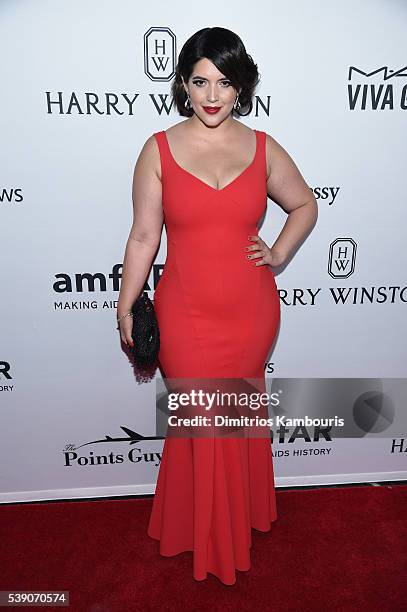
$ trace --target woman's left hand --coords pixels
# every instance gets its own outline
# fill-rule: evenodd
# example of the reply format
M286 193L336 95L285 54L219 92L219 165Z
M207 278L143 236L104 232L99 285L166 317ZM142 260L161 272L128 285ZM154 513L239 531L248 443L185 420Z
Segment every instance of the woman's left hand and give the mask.
M258 266L267 264L271 266L277 266L282 264L286 258L284 254L273 247L269 248L265 242L257 235L255 236L250 236L249 239L256 242L245 249L245 250L250 252L246 255L249 260L257 260L254 265Z

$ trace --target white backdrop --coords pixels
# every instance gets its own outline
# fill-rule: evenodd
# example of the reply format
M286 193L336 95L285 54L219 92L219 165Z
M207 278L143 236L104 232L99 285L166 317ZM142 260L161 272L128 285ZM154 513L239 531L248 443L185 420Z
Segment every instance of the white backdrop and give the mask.
M291 155L318 200L319 223L287 267L275 277L281 295L282 321L276 347L266 367L267 376L302 378L405 377L406 349L405 309L407 298L405 234L407 178L405 174L407 90L407 60L405 40L407 5L396 0L356 0L352 3L318 0L262 0L249 7L246 2L205 3L205 10L178 1L142 4L126 0L116 3L97 0L45 1L3 0L0 6L0 46L1 52L0 237L2 248L0 319L0 353L1 449L0 502L154 492L163 440L147 440L131 445L122 426L146 436L154 435L155 381L139 384L122 349L114 319L119 286L110 275L121 264L132 219L131 186L134 163L147 137L183 119L170 106L170 79L181 46L194 31L212 24L237 31L259 67L261 80L252 112L242 121L274 136ZM349 482L406 478L407 434L395 420L389 438L278 442L273 444L276 485ZM287 216L272 200L259 235L271 245ZM166 256L165 231L154 267L160 272ZM83 274L96 275L93 283L80 278ZM153 298L153 269L148 280ZM120 440L96 442L109 436Z

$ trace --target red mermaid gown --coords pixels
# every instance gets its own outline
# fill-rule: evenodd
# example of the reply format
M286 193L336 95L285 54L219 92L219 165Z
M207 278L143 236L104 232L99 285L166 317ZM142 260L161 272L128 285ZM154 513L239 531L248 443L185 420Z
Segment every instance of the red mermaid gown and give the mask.
M182 168L172 156L165 131L155 133L160 152L162 176L162 200L167 236L167 259L153 298L162 340L158 359L166 377L246 377L264 380L264 366L280 322L280 302L272 268L267 265L255 266L254 260L248 260L244 248L253 243L247 237L258 234L257 224L267 207L266 133L255 129L257 146L254 159L244 171L222 189L216 189ZM148 536L160 541L159 551L162 556L172 556L184 551L193 551L193 578L204 581L209 571L227 585L236 583L236 569L246 571L250 568L251 527L266 533L277 516L270 438L177 438L166 436L148 528Z

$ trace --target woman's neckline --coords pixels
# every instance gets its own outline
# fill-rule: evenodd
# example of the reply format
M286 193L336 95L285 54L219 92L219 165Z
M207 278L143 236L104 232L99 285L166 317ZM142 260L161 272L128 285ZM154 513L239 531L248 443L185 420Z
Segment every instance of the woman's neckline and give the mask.
M236 183L254 164L257 158L259 147L259 139L258 130L253 129L256 139L256 144L254 156L251 162L231 181L221 188L216 188L209 184L205 181L184 168L178 163L173 155L169 145L168 139L165 129L163 132L166 142L170 157L174 164L184 173L190 177L194 179L211 190L215 192L221 192L225 190Z

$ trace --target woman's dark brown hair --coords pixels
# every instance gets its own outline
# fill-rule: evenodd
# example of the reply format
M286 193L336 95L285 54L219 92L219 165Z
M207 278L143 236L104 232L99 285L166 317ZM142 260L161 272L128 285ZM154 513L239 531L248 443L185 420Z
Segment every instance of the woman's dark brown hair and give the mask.
M234 88L239 92L239 101L241 105L238 111L232 110L239 115L244 115L250 112L255 89L260 80L258 69L251 56L247 53L244 45L239 36L230 30L220 27L207 27L196 32L184 44L179 55L175 76L171 86L171 95L180 115L189 117L193 116L193 110L185 108L185 103L187 96L181 76L187 84L195 64L201 59L206 58L212 62L217 68L231 83Z

